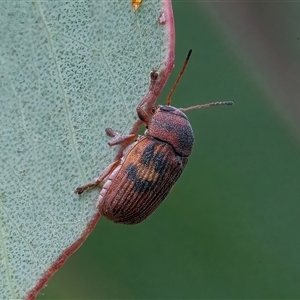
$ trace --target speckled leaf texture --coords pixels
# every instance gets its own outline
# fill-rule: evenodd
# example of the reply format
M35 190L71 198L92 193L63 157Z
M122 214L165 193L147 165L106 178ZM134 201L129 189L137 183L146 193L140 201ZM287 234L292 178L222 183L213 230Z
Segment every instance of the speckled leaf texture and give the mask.
M82 243L96 224L99 218L95 205L99 189L94 189L80 196L74 194L74 189L98 176L105 166L113 161L117 150L108 146L104 128L109 126L124 134L130 132L137 119L135 109L137 105L149 91L150 71L155 69L162 73L161 89L173 68L174 52L174 28L171 1L144 0L137 11L133 11L131 0L107 1L66 1L44 1L1 1L0 19L0 161L0 299L33 299L54 273Z

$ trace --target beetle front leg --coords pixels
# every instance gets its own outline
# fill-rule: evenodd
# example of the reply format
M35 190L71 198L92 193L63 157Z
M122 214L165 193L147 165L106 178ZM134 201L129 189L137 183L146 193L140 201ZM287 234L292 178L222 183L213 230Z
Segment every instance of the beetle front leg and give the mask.
M83 186L78 187L74 192L75 193L80 195L81 194L86 190L90 188L97 186L95 185L99 185L117 168L120 163L120 161L118 160L106 167L104 170L96 180Z
M143 122L148 126L149 120L149 116L153 114L153 110L155 103L156 100L158 96L156 89L157 86L158 74L156 70L152 70L150 74L150 78L151 82L150 81L149 91L145 97L138 105L136 109L139 119Z

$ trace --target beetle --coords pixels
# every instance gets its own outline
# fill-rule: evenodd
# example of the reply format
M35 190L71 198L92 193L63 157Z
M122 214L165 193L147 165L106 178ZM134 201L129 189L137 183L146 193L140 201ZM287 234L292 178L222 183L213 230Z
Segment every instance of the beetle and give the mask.
M81 194L86 190L97 185L102 186L96 206L101 215L117 223L128 224L137 224L147 218L159 205L166 197L186 166L194 144L194 136L192 128L188 119L184 112L189 110L222 105L233 105L233 102L216 102L184 108L176 108L170 105L172 95L185 69L191 54L191 49L167 99L166 104L155 107L144 99L139 104L136 109L139 120L147 126L144 135L131 134L127 135L122 135L110 128L106 128L106 133L110 137L109 146L118 145L125 145L122 156L106 168L95 181L77 188L74 193ZM159 75L156 71L152 71L150 89L153 89Z

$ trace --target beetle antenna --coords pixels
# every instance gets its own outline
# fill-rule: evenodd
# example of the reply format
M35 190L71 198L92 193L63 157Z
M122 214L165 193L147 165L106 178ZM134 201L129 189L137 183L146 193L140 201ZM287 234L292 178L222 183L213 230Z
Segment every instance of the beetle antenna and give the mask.
M183 112L195 109L199 109L204 108L215 106L228 105L234 105L234 102L230 101L226 101L224 102L215 102L199 105L192 106L187 108L179 108L179 110L181 110Z
M184 72L190 57L190 56L192 52L192 48L188 53L184 63L180 72L170 92L168 96L166 101L166 105L169 106L171 102L171 98L178 84L178 83L182 76Z

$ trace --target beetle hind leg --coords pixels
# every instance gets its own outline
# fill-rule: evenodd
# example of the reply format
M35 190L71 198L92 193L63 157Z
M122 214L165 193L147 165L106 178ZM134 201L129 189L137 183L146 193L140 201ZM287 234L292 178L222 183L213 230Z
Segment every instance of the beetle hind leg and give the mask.
M118 160L106 167L104 170L100 175L100 176L93 181L83 186L77 187L74 192L75 193L80 195L81 194L88 189L96 186L102 184L113 171L117 168L120 163L120 160Z

